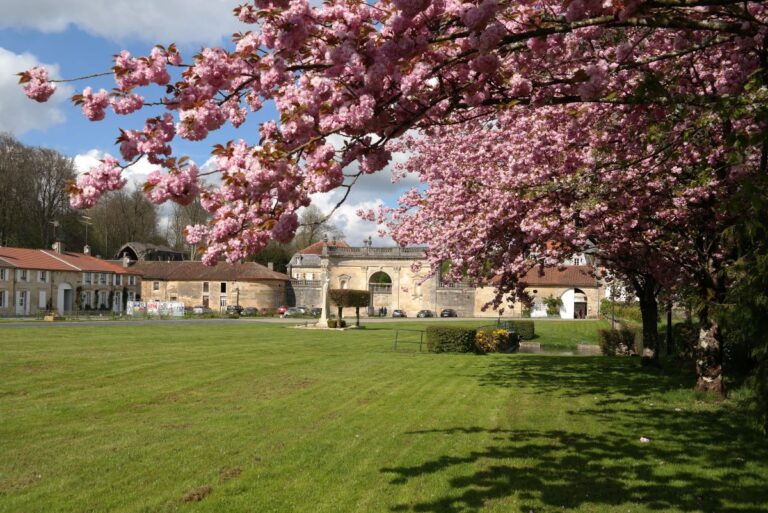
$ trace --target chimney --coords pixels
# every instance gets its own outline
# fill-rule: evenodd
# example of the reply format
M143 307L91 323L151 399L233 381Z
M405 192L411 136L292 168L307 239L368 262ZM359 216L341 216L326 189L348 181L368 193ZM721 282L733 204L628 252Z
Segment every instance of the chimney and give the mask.
M91 254L91 250L90 246L86 244L83 249L83 253L86 255L90 256Z
M64 246L63 242L59 241L57 241L52 245L52 249L58 254L60 254L64 252Z
M129 267L131 261L127 253L124 253L123 255L122 262L122 266L125 268Z
M272 262L268 262L267 264L267 268L271 271L275 270L274 269L274 263Z

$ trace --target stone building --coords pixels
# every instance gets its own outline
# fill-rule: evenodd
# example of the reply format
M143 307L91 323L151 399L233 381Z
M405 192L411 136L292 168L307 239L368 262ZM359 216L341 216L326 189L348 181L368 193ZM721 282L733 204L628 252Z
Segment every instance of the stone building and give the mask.
M395 309L403 310L412 318L421 310L429 310L436 316L445 308L454 309L460 317L498 317L500 312L490 309L482 310L495 296L494 283L478 288L470 287L465 284L443 283L439 272L432 273L423 247L373 247L368 243L362 247L351 247L342 241L316 243L297 253L291 258L288 271L291 277L291 289L289 293L289 304L310 307L321 306L322 281L327 277L331 289L344 288L369 290L371 295L369 314L376 314L385 308L389 314ZM550 296L562 299L563 305L558 316L562 318L593 318L598 316L600 298L604 298L604 287L590 272L593 268L585 257L577 255L561 269L552 268L533 270L526 275L527 291L534 299L534 308L528 313L533 317L547 316L543 300ZM502 317L522 317L524 313L520 302L511 307L505 307Z
M0 247L0 316L28 316L50 311L62 314L79 311L92 310L123 311L127 302L139 298L141 287L141 275L137 272L91 256L86 246L86 253L65 252L60 242L51 250Z
M131 264L131 268L143 274L142 295L143 300L176 301L181 302L187 307L206 306L214 310L224 310L228 305L272 309L286 304L289 277L254 262L231 264L221 262L214 266L207 266L198 261L168 261L164 262L140 261Z

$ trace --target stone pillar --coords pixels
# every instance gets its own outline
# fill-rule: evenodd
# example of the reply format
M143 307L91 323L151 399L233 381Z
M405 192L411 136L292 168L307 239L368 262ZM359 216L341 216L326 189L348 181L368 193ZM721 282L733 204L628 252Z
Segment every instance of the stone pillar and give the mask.
M321 316L316 325L319 328L328 328L328 319L330 315L330 303L328 291L329 291L330 275L328 268L328 260L324 258L321 262L322 289L321 290Z

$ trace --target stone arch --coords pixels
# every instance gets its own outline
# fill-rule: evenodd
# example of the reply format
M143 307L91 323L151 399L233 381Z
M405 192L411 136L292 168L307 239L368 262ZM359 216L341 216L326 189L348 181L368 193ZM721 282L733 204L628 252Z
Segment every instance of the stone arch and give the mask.
M586 293L581 289L575 288L568 289L560 296L563 304L560 309L560 317L564 319L578 319L587 317L588 307L588 301Z
M390 275L382 270L380 270L375 272L369 277L368 281L369 285L375 285L387 284L392 285L392 279Z

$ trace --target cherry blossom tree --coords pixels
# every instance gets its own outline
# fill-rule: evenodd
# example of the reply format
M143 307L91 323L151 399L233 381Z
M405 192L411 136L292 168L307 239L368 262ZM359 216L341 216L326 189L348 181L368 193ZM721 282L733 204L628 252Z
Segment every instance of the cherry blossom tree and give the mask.
M480 177L467 156L445 176L425 177L427 193L412 192L404 198L404 208L455 213L446 226L468 232L463 248L434 232L420 230L436 259L449 258L479 278L487 256L502 280L500 294L521 288L516 279L535 253L542 265L556 265L568 250L586 241L584 226L597 224L617 234L600 238L607 256L635 242L669 257L680 247L677 265L696 278L704 296L718 295L724 284L718 281L723 260L715 229L686 245L686 232L710 221L724 224L734 213L720 210L721 201L737 186L739 176L766 170L768 146L765 142L766 3L729 0L526 0L520 1L332 0L315 7L306 0L258 0L236 8L237 17L256 28L236 35L231 48L205 48L186 62L174 45L155 47L147 57L135 57L124 51L115 57L112 70L117 86L113 93L86 88L73 98L89 120L102 120L110 108L117 116L143 109L153 111L142 127L122 130L118 139L120 160L110 157L70 186L73 205L83 208L93 205L105 191L122 187L124 170L143 156L165 169L150 176L144 188L151 201L189 203L197 194L212 220L186 229L189 243L205 246L204 261L211 264L223 257L234 262L262 249L270 239L289 241L298 226L297 210L309 204L311 194L351 186L358 175L383 170L405 134L444 150L451 133L482 135L494 129L510 137L501 148L474 137L475 155L484 148L495 159ZM261 124L259 134L212 148L222 185L202 189L197 181L204 173L172 149L176 137L198 142L228 122L237 127L267 102L273 102L281 118ZM699 369L701 389L720 390L718 328L705 320ZM43 68L20 73L27 95L44 102L56 89ZM411 169L433 175L426 157L413 159ZM468 197L497 207L457 209ZM541 245L544 235L563 242L559 249L546 250ZM405 212L394 213L404 226L413 226ZM415 239L394 228L401 244ZM157 98L146 100L141 90L153 88ZM535 163L531 181L520 170ZM344 142L339 149L330 140L340 136ZM632 240L630 230L638 230L644 237Z

